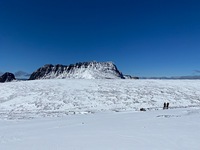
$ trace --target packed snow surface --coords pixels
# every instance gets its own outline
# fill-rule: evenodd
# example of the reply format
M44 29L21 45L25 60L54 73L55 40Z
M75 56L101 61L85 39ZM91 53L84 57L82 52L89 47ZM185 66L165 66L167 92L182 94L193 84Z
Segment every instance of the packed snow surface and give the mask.
M164 102L169 102L171 108L180 107L199 106L200 100L200 80L95 80L73 79L51 79L49 80L41 80L4 83L0 84L0 118L13 119L52 116L60 116L67 115L91 113L111 111L126 111L139 110L140 108L153 109L162 109Z
M0 149L3 150L136 150L199 150L200 146L200 110L196 108L180 108L176 109L162 110L142 112L120 112L100 113L85 115L72 115L56 118L40 118L28 120L0 120Z

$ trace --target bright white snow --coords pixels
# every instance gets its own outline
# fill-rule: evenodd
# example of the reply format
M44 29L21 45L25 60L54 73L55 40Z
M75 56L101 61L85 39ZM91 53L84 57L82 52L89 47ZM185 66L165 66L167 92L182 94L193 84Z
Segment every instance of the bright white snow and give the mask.
M180 108L178 109L161 110L144 112L128 112L124 113L120 112L116 113L100 113L85 115L74 115L57 118L49 118L25 120L0 120L0 149L3 150L135 150L199 150L200 146L200 110L192 108Z
M101 111L117 111L138 110L141 108L158 109L162 109L164 102L169 102L171 107L177 107L200 106L200 80L94 80L72 79L53 79L49 80L41 80L5 83L0 84L0 118L12 119L19 118L29 118L40 116L61 116L71 114L93 113Z
M43 80L5 83L0 84L0 150L96 150L131 150L135 149L144 150L200 150L200 104L200 80L101 80L63 79L55 79L53 80ZM170 109L166 110L161 110L164 102L170 102ZM146 113L138 111L142 107L147 109Z

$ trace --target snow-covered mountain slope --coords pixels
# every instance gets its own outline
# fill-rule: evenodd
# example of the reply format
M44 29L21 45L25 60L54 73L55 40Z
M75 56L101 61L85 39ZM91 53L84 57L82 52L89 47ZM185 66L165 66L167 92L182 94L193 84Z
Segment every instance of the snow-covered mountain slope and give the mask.
M30 79L30 80L41 79L52 79L56 78L60 79L67 78L88 79L119 79L124 78L122 73L120 73L116 66L111 62L82 62L84 63L79 63L68 65L70 66L58 65L51 65L53 64L46 65L40 68L36 71L31 74Z
M71 114L92 113L106 111L117 111L138 110L141 108L158 109L162 109L164 102L170 102L170 108L194 106L200 106L200 80L103 80L67 79L53 79L49 80L40 80L16 82L4 83L0 84L0 118L21 118L26 117L49 116L59 116Z
M135 112L117 113L100 113L92 115L76 115L57 118L41 118L29 120L0 120L0 149L3 150L136 150L199 150L200 146L200 108L182 108L180 109L174 109L153 111L134 113Z

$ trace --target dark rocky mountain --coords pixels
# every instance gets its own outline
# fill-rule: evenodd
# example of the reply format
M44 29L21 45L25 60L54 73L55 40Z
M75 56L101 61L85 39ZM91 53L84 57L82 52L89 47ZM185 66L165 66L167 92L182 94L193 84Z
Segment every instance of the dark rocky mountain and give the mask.
M21 80L25 80L29 79L29 78L31 74L28 73L23 71L18 71L14 73L16 79L19 80L17 79ZM0 72L0 76L4 74L3 72Z
M10 82L14 80L15 80L15 78L14 74L7 72L5 73L1 76L0 77L0 81L1 83L6 82Z
M42 79L64 78L69 78L88 79L124 79L124 77L123 75L112 62L98 62L95 61L91 62L81 62L74 64L72 64L68 66L64 65L59 65L61 64L55 65L49 64L45 65L34 72L31 75L29 79L29 80Z

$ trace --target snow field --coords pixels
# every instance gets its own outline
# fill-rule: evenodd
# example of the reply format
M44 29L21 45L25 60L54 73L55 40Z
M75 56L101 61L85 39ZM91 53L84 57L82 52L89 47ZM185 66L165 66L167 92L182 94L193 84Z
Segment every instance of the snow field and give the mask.
M67 150L131 150L135 149L144 150L199 150L200 146L199 140L200 138L200 97L200 81L198 80L101 80L63 79L40 80L6 83L0 84L0 150ZM163 102L170 102L170 108L174 109L162 110ZM157 110L143 112L137 111L142 107L148 110Z
M187 149L195 150L199 150L200 145L199 141L200 135L200 108L179 108L177 109L162 110L142 112L120 112L98 113L86 115L72 115L55 118L37 118L29 120L0 120L0 149L5 150L37 150L67 150L65 149L74 150L131 150L135 149L146 150L189 150Z
M50 80L41 80L5 83L0 84L0 118L7 119L17 119L41 117L52 116L50 117L78 114L114 111L130 111L134 110L138 111L140 108L157 109L162 109L164 102L170 102L170 108L194 106L200 106L200 80L95 80L73 79L52 79Z

